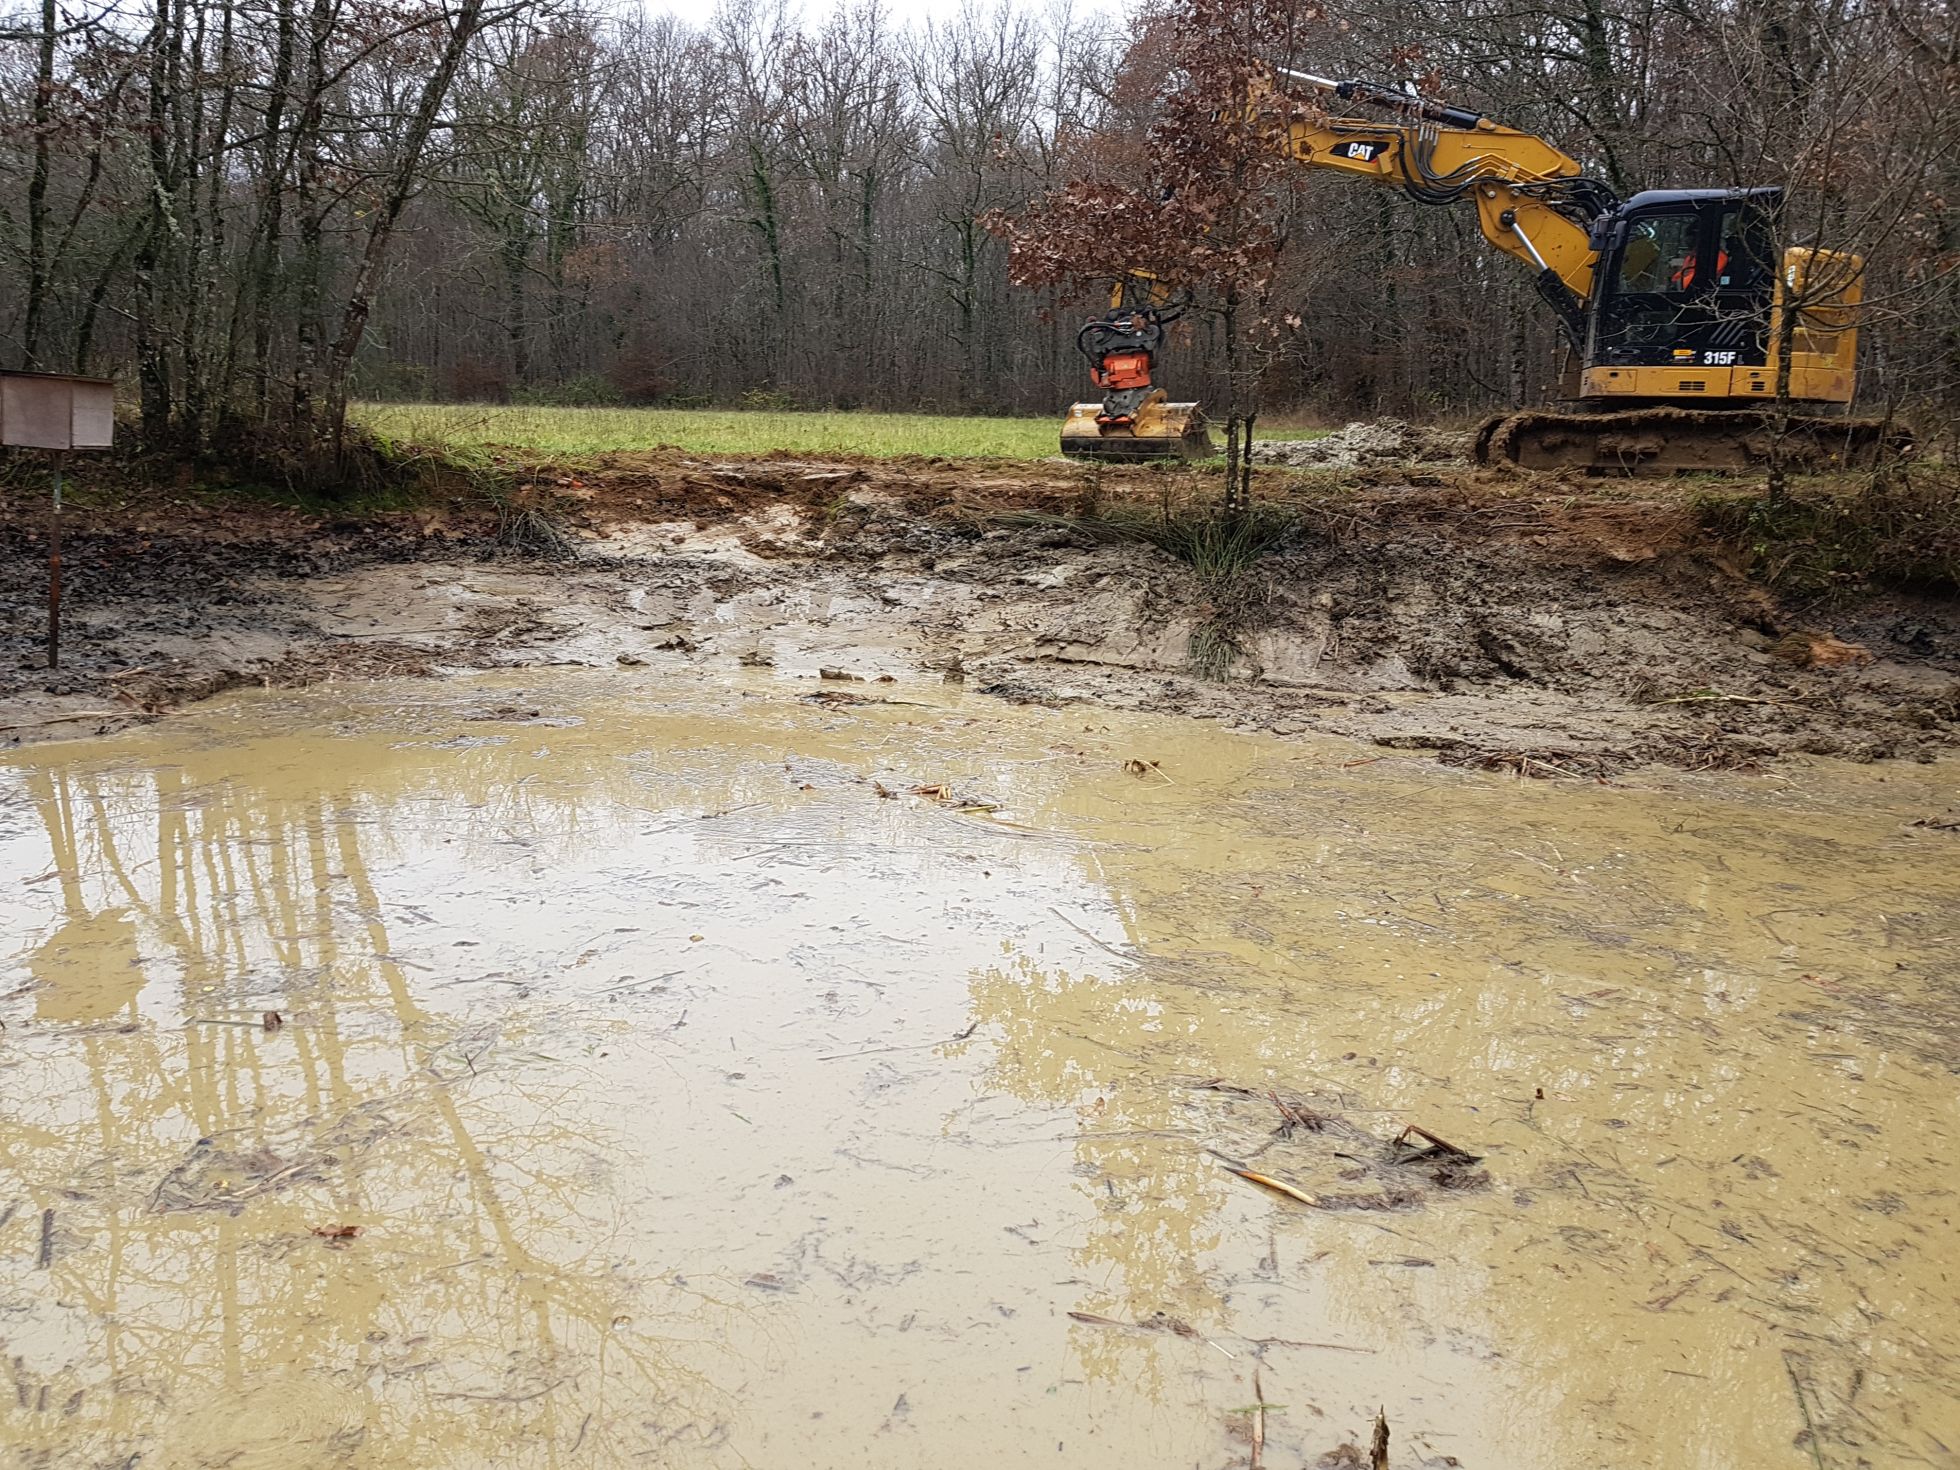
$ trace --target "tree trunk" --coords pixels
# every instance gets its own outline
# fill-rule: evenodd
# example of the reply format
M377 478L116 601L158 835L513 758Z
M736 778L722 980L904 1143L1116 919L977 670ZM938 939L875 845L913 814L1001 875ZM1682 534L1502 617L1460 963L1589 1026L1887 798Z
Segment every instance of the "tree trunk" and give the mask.
M32 115L34 141L32 170L27 193L29 286L23 335L23 361L29 369L38 367L42 319L50 282L47 237L47 197L51 172L54 72L58 18L56 0L42 0Z
M171 226L167 207L174 191L170 176L169 127L175 72L171 56L182 28L173 23L169 0L158 0L148 41L147 158L147 225L135 263L136 291L136 348L142 437L152 448L166 445L170 435L172 400L167 350L161 319L169 296L165 267Z
M371 212L369 230L343 312L340 329L328 360L324 397L328 423L337 450L345 424L348 376L370 315L372 294L384 268L397 223L420 175L422 157L465 51L483 24L483 0L464 0L453 18L451 30L434 71L425 82L414 113L402 137L396 162L377 207Z
M278 0L274 67L265 110L259 162L260 174L259 214L250 254L248 290L251 304L252 346L252 416L263 423L271 411L271 367L272 310L282 247L285 182L291 154L280 150L293 69L296 32L294 0Z
M296 194L299 252L296 312L297 321L290 415L294 429L303 436L318 433L316 394L324 321L323 247L326 205L319 198L325 163L322 133L325 83L325 56L332 25L334 0L315 0L309 21L304 105L296 125L295 146L299 159Z

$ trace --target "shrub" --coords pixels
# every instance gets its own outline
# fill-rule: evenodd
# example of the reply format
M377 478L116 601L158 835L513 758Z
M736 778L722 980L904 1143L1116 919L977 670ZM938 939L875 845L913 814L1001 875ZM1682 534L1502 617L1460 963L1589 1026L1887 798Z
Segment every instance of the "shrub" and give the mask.
M1753 577L1794 597L1850 594L1874 586L1948 594L1960 593L1960 472L1949 466L1924 466L1879 476L1852 492L1831 484L1798 487L1776 503L1759 494L1704 496L1696 505L1702 524L1736 549Z
M593 374L581 374L556 383L521 387L512 392L512 401L520 405L550 407L616 407L625 403L625 397L616 385L604 377Z

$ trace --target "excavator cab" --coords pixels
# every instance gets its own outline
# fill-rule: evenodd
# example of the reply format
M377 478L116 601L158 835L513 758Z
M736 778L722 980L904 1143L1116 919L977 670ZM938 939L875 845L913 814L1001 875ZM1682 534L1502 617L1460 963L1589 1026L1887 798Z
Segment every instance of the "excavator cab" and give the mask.
M1589 368L1766 368L1770 343L1769 324L1776 291L1772 218L1782 199L1780 188L1740 190L1677 190L1640 193L1595 223L1591 234L1599 256L1587 355ZM1672 398L1694 391L1680 380L1656 382L1651 397Z
M1774 220L1784 195L1778 187L1726 190L1659 190L1637 194L1593 222L1590 239L1597 256L1578 396L1593 406L1617 410L1644 407L1742 407L1751 399L1772 400L1777 390L1776 350L1785 310L1798 315L1790 340L1790 397L1808 405L1848 405L1855 391L1856 309L1862 292L1862 261L1856 256L1797 245L1777 252ZM1887 446L1873 430L1830 430L1831 452L1841 462L1859 461Z
M1168 325L1182 315L1188 302L1167 300L1153 282L1152 301L1143 305L1125 305L1123 285L1113 290L1110 310L1082 326L1076 346L1089 363L1091 382L1105 394L1100 401L1074 404L1063 426L1060 444L1064 455L1093 459L1204 458L1215 451L1197 403L1173 403L1154 382L1155 359Z

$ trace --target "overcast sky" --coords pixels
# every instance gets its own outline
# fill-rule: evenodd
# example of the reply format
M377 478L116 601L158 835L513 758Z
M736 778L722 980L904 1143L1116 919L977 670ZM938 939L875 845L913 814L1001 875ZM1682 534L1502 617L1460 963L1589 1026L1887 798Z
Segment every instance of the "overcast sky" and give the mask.
M883 8L895 24L902 25L926 18L944 19L958 12L958 0L883 0ZM692 26L703 24L715 8L716 0L642 0L642 6L650 16L669 12ZM1121 25L1125 7L1116 0L1071 0L1077 17L1103 16L1113 24ZM806 19L818 18L834 8L834 0L792 0L792 8L799 9ZM1019 0L1027 9L1047 9L1047 0ZM990 0L977 0L981 4L988 4ZM625 0L629 8L633 0Z

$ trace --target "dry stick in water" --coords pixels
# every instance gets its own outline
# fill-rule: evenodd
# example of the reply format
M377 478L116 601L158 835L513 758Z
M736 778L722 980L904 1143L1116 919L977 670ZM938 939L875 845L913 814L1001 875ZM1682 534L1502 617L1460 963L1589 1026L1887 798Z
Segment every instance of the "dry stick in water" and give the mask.
M1229 1171L1240 1177L1286 1196L1310 1207L1318 1207L1321 1203L1318 1198L1280 1180L1243 1168L1227 1164Z
M53 1236L55 1213L54 1208L47 1208L42 1212L40 1246L37 1267L44 1270L50 1267L53 1253Z
M37 728L55 724L83 721L99 718L119 718L129 716L130 710L112 710L86 711L16 724L0 726L0 733Z
M1314 1131L1314 1126L1306 1114L1286 1103L1275 1090L1270 1090L1268 1095L1288 1125L1299 1127L1309 1132Z
M1791 1381L1804 1424L1813 1459L1819 1470L1824 1470L1824 1462L1814 1422L1791 1353L1786 1348L1784 1355L1786 1371Z
M1265 1438L1265 1406L1259 1367L1255 1366L1254 1375L1255 1399L1251 1435L1251 1447L1250 1470L1262 1470Z

